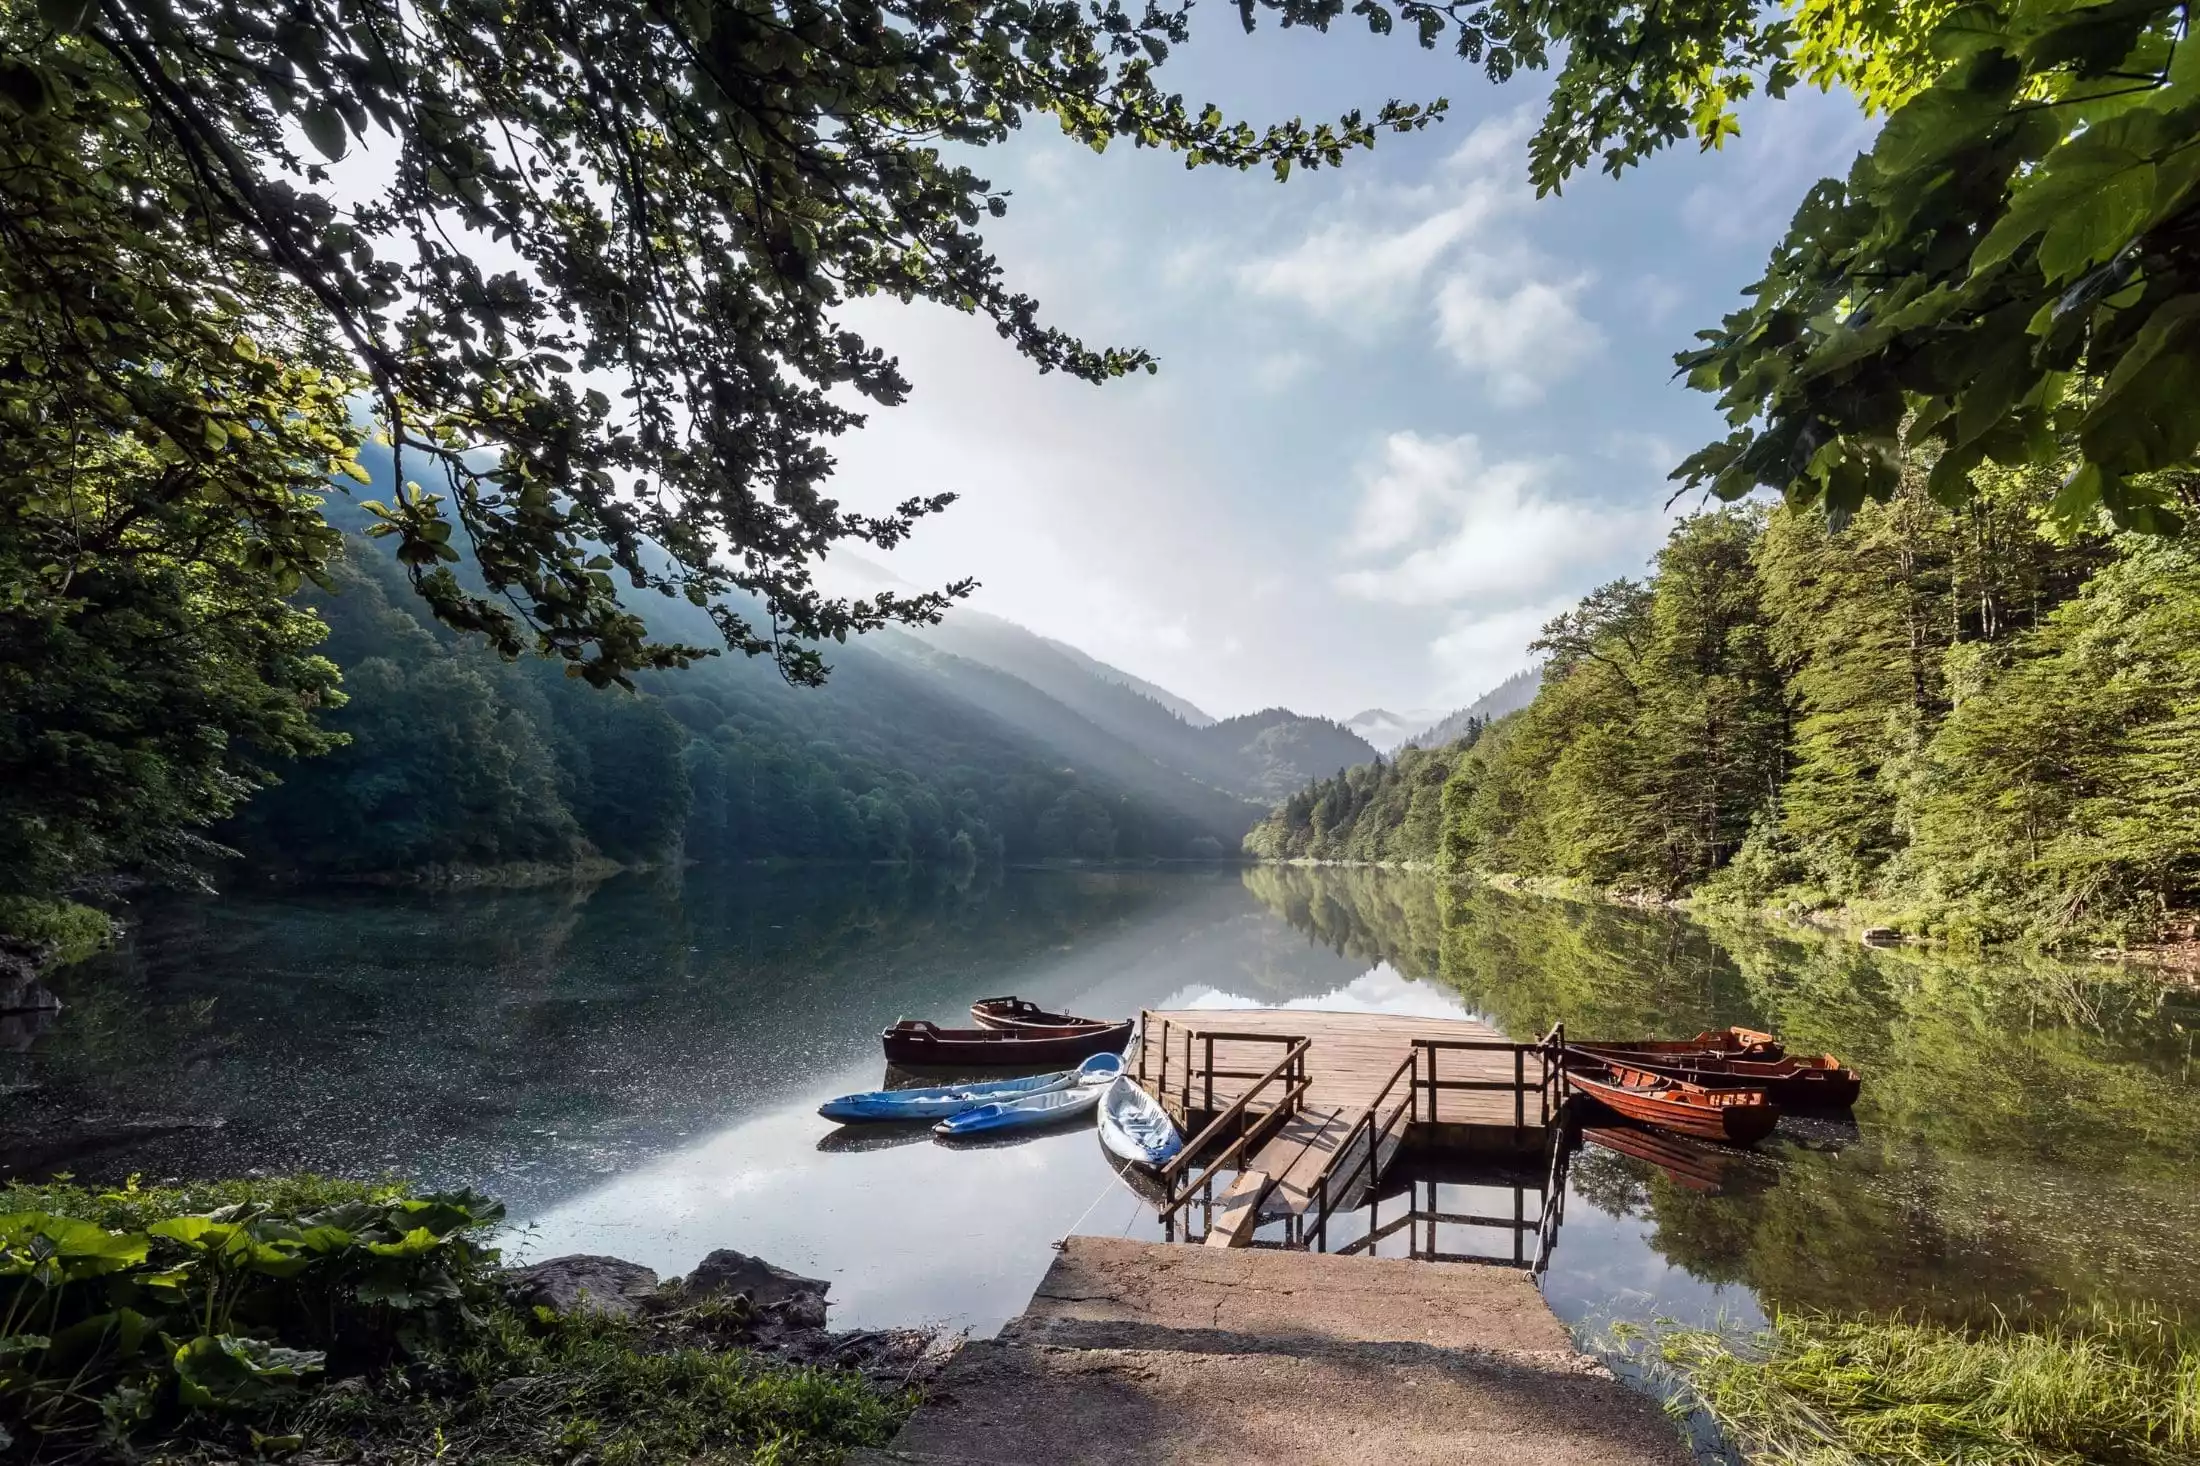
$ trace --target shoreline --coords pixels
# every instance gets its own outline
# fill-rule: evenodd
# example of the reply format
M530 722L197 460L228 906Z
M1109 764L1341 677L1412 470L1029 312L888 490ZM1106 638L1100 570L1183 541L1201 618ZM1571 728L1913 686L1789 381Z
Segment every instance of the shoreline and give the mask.
M2133 947L2049 946L2030 940L1966 940L1923 935L1890 927L1849 905L1798 911L1791 905L1746 905L1686 896L1669 897L1615 888L1602 888L1567 877L1527 876L1508 872L1448 871L1436 862L1339 860L1309 857L1282 859L1253 857L1247 863L1257 866L1388 871L1423 875L1440 882L1481 885L1513 894L1645 910L1669 911L1701 919L1708 916L1739 917L1846 939L1881 951L1911 948L1941 952L2028 952L2067 961L2142 968L2159 974L2171 985L2200 987L2200 923L2180 923L2181 935Z

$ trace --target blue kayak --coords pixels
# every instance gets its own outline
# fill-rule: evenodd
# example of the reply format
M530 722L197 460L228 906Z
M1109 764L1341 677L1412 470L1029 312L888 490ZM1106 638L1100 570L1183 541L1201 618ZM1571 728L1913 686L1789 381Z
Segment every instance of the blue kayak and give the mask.
M945 1138L960 1138L984 1133L1055 1125L1092 1112L1109 1086L1121 1077L1119 1063L1116 1071L1082 1077L1068 1088L988 1103L945 1119L933 1127L933 1134Z
M1158 1170L1181 1151L1184 1139L1162 1107L1126 1074L1118 1074L1107 1088L1100 1103L1098 1129L1103 1145L1112 1153L1134 1165Z
M936 1120L999 1101L1027 1098L1066 1089L1088 1078L1097 1083L1121 1074L1122 1062L1117 1054L1097 1054L1078 1068L1016 1079L986 1080L923 1088L873 1091L839 1096L818 1107L821 1117L841 1123Z

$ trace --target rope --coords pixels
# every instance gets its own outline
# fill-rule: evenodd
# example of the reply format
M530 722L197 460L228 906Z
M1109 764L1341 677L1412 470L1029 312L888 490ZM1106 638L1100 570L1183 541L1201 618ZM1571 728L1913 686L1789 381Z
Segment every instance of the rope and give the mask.
M1121 1182L1135 1197L1137 1194L1111 1159L1108 1164L1111 1175L1111 1181L1105 1184L1099 1194L1063 1235L1049 1244L1053 1250L1060 1251L1064 1249L1070 1236L1075 1235L1079 1226L1105 1201L1117 1182Z

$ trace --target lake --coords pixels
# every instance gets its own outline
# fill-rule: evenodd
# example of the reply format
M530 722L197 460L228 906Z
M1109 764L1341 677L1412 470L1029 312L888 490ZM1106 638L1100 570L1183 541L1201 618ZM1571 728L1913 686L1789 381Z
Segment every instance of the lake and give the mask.
M1404 873L1290 868L981 872L966 879L891 869L701 867L572 889L430 893L357 889L160 900L140 907L125 947L53 980L65 1009L0 1052L13 1132L65 1119L102 1126L71 1154L43 1158L93 1180L305 1170L473 1184L508 1201L517 1256L610 1252L676 1274L723 1245L832 1281L837 1326L937 1323L988 1332L1019 1311L1065 1233L1159 1237L1151 1207L1117 1179L1088 1126L1009 1144L949 1150L921 1134L841 1131L813 1114L822 1098L882 1081L877 1031L901 1015L955 1020L973 999L1008 992L1111 1017L1150 1007L1285 1005L1484 1017L1518 1039L1563 1020L1574 1035L1684 1034L1736 1022L1781 1032L1795 1052L1833 1051L1867 1076L1855 1121L1789 1123L1755 1154L1719 1160L1711 1191L1594 1144L1569 1156L1544 1291L1563 1318L1592 1340L1611 1322L1671 1318L1750 1325L1774 1307L1875 1308L1957 1319L2104 1296L2200 1306L2190 1241L2200 1227L2200 999L2115 968L1874 949L1797 930L1456 887ZM1504 1180L1449 1174L1402 1191L1389 1207L1501 1216L1541 1198ZM1511 1256L1510 1230L1443 1226L1436 1251ZM154 1118L222 1123L143 1133L121 1123Z

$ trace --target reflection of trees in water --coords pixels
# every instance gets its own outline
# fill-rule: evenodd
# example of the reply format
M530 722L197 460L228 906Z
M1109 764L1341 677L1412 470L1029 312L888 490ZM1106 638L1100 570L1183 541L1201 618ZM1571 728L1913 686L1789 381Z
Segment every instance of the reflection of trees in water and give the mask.
M1575 1158L1575 1188L1603 1211L1650 1218L1656 1251L1702 1279L1746 1283L1771 1302L1839 1308L1905 1308L1951 1317L2102 1292L2200 1302L2200 1280L2181 1260L2200 1221L2200 1078L2192 1062L2192 1017L2176 995L2142 974L2034 957L1868 949L1846 940L1764 924L1535 897L1384 871L1270 867L1247 872L1247 887L1296 927L1339 951L1447 986L1513 1034L1537 1034L1561 1019L1573 1035L1681 1034L1738 1021L1779 1030L1797 1051L1833 1051L1866 1072L1859 1138L1834 1155L1778 1140L1765 1151L1778 1184L1694 1194L1639 1161L1587 1151Z
M645 1148L767 1102L827 1063L875 1052L875 1031L903 1013L948 1013L1020 963L1167 910L1197 887L1133 872L979 874L872 867L751 866L647 874L584 887L448 892L349 889L222 901L149 902L130 944L55 980L68 1007L23 1062L46 1115L222 1115L228 1127L102 1157L100 1176L143 1168L153 1175L306 1167L369 1173L389 1168L498 1185L516 1202L593 1177Z

